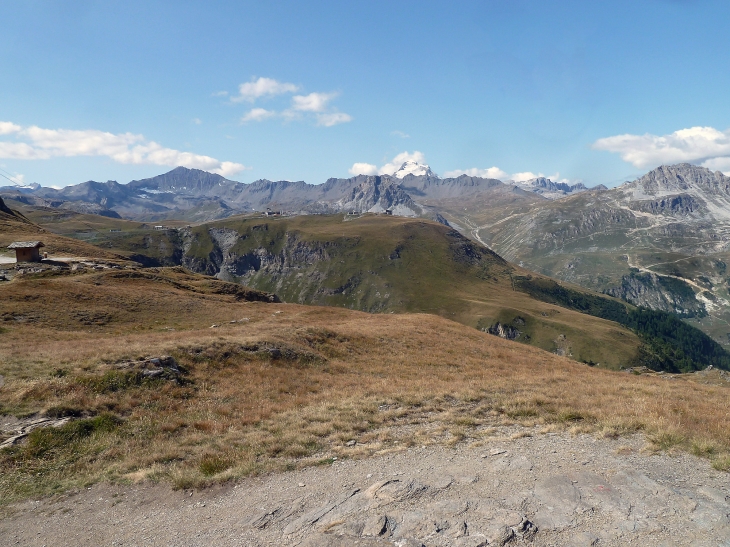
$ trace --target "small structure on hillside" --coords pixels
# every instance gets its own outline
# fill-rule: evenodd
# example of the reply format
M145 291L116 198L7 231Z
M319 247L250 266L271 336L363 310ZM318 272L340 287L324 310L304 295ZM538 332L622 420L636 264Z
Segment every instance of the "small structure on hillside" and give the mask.
M40 262L41 258L39 249L45 246L41 241L21 241L12 243L8 247L8 249L15 249L16 253L16 262Z
M384 212L385 214L386 215L393 215L393 210L389 208L387 210L386 208Z

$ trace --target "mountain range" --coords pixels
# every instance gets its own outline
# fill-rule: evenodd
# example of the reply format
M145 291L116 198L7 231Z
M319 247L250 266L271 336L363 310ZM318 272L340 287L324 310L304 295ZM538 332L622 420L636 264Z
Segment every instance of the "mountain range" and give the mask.
M699 166L685 163L660 167L635 180L612 189L584 192L555 200L488 207L481 202L441 212L453 224L462 224L464 230L506 258L534 271L623 298L637 305L673 312L698 325L720 342L727 344L730 336L730 296L728 289L727 265L730 260L730 177Z
M16 208L21 205L87 213L147 222L177 219L192 223L223 219L239 214L270 210L288 214L390 212L397 216L431 218L448 225L527 269L624 299L636 305L677 314L725 344L730 343L730 295L726 270L730 255L730 177L689 163L661 167L613 189L558 182L543 177L521 182L466 176L440 178L426 165L410 161L392 175L360 175L345 179L333 178L318 186L304 182L260 180L247 185L199 170L179 167L163 175L127 183L90 181L60 189L41 187L0 187L0 194Z
M569 185L541 177L531 181L516 183L463 175L457 178L438 178L427 165L407 160L393 175L360 175L345 179L332 178L318 185L303 182L259 180L249 184L240 183L201 170L179 167L159 176L122 184L115 181L99 182L89 181L59 189L37 186L0 188L0 195L31 205L145 221L158 221L172 218L193 221L205 221L269 209L293 213L382 212L388 210L399 216L438 218L438 201L445 199L459 199L490 191L496 186L504 186L511 191L552 199L587 190L583 184Z

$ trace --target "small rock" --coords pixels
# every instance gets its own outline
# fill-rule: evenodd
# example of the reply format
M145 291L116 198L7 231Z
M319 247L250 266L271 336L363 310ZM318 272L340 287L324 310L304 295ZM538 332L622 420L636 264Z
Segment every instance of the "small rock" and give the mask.
M598 545L600 542L600 538L592 534L584 532L579 532L572 536L570 542L566 545L569 547L592 547Z
M298 485L298 487L304 487L306 486L305 483L301 483L301 481Z
M362 534L363 537L375 537L384 535L388 530L388 519L386 515L377 515L368 519L363 527Z
M496 448L492 449L491 449L489 454L490 456L494 456L502 454L506 454L507 451L503 449L499 449Z
M216 324L214 324L209 327L211 328L217 328L220 326Z
M352 447L350 446L354 446L358 443L357 442L356 440L349 440L346 444L345 442L345 446Z
M508 526L496 526L491 531L487 533L488 545L497 545L501 547L508 543L514 538L515 534L514 530Z
M520 456L513 459L510 463L510 469L516 469L526 471L532 470L533 466L532 462L524 456Z

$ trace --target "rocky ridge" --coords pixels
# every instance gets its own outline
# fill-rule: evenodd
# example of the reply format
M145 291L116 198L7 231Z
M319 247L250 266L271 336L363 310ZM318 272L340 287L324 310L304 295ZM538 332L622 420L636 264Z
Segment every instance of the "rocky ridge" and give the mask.
M79 212L151 221L169 218L185 218L189 220L212 220L249 212L271 210L295 213L378 212L389 210L396 215L434 218L439 210L437 200L444 198L463 198L476 193L488 192L493 186L507 184L516 188L516 184L463 175L455 178L440 179L428 166L407 160L393 175L360 175L347 179L332 178L317 186L300 181L271 181L263 179L249 184L240 183L201 170L179 167L165 174L124 184L112 180L105 183L90 181L60 189L40 187L35 188L1 187L2 194L33 206L63 208ZM542 178L518 186L545 198L554 198L585 190L582 184L572 186Z
M730 176L685 163L659 167L636 180L611 189L586 191L551 201L535 202L528 207L513 206L507 209L482 212L476 221L452 208L447 218L455 225L466 224L472 234L506 258L534 271L623 298L634 304L695 318L704 329L718 341L727 344L727 323L730 318L730 297L725 266L730 256ZM640 270L645 277L632 276L632 268Z

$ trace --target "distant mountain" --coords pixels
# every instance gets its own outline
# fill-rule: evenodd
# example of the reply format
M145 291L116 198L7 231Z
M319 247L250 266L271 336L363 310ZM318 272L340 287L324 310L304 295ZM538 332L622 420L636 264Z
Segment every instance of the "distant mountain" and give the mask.
M540 195L548 199L559 199L568 195L578 193L589 189L583 184L577 183L572 185L562 182L554 182L548 178L544 177L538 177L525 181L513 183L517 186L527 191L531 191ZM605 185L595 189L606 189Z
M172 218L193 221L215 220L242 213L247 213L269 209L294 213L379 212L388 210L399 216L438 218L443 220L441 205L442 200L461 200L478 194L484 196L500 192L497 188L521 189L549 200L587 189L582 184L571 186L542 178L526 183L504 183L499 180L465 176L441 179L426 165L408 160L392 175L372 176L360 175L346 179L329 179L324 184L314 185L299 181L271 181L263 179L247 184L231 181L219 175L195 169L180 167L161 175L124 184L113 181L101 182L89 181L59 189L40 187L0 187L0 194L33 206L48 207L143 221L159 221ZM523 195L516 192L513 197Z
M632 303L676 314L699 326L718 341L727 344L730 338L730 218L730 183L725 175L687 164L659 167L641 178L610 190L602 187L592 189L539 178L519 184L468 176L442 179L423 166L406 166L403 176L358 176L345 179L333 178L318 186L299 181L258 181L245 185L203 171L179 168L162 175L125 184L89 181L62 189L0 189L3 196L10 193L17 202L49 208L94 212L146 221L176 218L203 222L266 209L291 213L355 213L388 211L397 216L432 218L450 226L525 268L626 299ZM161 232L160 237L173 238L154 247L161 253L169 251L181 256L198 253L207 258L203 271L223 264L238 251L229 245L233 233L209 224L210 239L189 240L184 230ZM550 301L559 297L579 311L583 301L572 302L570 293L557 286L547 290L535 287ZM235 271L259 260L255 251L234 267ZM153 244L149 237L128 250L137 254ZM36 210L34 218L42 218L43 210Z
M428 165L422 164L412 160L408 160L392 175L396 178L401 179L409 175L416 176L424 176L431 177L435 176Z
M612 189L599 188L570 194L559 199L536 201L526 207L517 202L508 207L480 202L478 210L460 211L454 209L446 216L452 224L466 223L472 236L488 245L507 259L532 270L624 298L632 303L678 314L696 324L724 344L730 342L730 273L726 268L730 261L730 177L703 167L684 163L657 168L637 179Z

